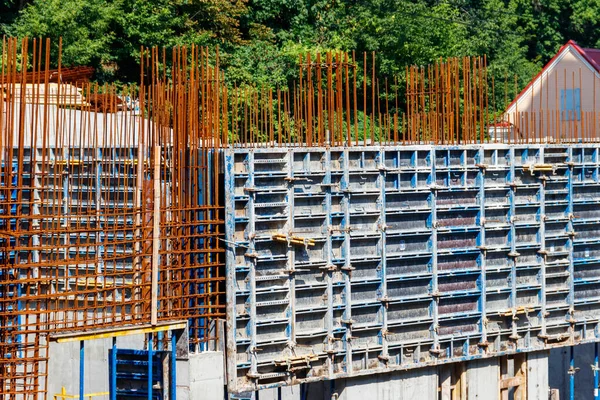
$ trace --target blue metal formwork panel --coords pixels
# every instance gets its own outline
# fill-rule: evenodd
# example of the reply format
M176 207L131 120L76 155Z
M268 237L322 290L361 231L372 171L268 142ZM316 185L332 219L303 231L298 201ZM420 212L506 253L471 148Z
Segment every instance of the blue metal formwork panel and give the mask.
M164 381L163 364L168 352L160 351L153 351L151 355L148 350L115 349L109 349L109 359L114 360L114 364L109 365L109 376L114 377L113 383L110 388L111 399L126 399L130 398L145 399L153 399L160 400L164 399L163 391L165 386ZM152 386L152 393L149 393L149 387L150 381Z
M547 348L598 340L600 297L600 146L526 145L419 146L264 149L230 149L226 156L226 192L228 367L228 390L236 392L316 380L341 378Z

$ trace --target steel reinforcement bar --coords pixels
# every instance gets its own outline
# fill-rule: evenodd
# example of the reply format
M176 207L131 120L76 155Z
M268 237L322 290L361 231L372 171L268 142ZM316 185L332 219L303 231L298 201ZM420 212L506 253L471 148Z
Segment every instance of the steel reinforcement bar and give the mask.
M84 83L68 84L50 77L50 41L3 39L0 78L0 392L5 399L45 398L46 390L48 334L188 319L192 349L200 349L217 336L211 321L224 315L224 258L221 241L224 213L220 192L220 129L223 117L219 97L224 95L217 68L206 63L210 57L207 48L176 49L169 55L173 65L169 80L163 73L157 49L142 49L142 83L121 88ZM61 75L60 52L56 72ZM180 61L190 59L191 67Z

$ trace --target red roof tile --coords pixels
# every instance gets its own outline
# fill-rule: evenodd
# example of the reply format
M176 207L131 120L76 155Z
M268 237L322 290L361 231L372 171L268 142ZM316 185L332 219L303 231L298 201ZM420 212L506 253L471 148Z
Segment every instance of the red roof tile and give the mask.
M582 48L578 48L580 49L582 54L586 59L596 70L600 72L600 49Z

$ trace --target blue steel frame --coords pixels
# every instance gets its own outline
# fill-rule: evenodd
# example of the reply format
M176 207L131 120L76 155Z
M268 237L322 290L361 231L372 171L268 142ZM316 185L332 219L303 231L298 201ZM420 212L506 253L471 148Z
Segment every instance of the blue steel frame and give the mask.
M594 379L594 400L600 400L600 396L599 389L598 387L600 383L599 380L599 349L600 343L596 343L594 347L595 350L594 355L593 373Z
M169 400L176 400L177 396L177 375L176 370L177 352L177 335L175 331L170 331L169 368ZM118 350L116 337L112 337L112 347L109 353L109 395L111 400L116 400L118 390L117 381ZM148 333L146 338L147 342L147 349L145 352L147 355L147 399L151 400L155 397L153 391L153 370L154 354L167 352L162 350L157 351L153 349L154 339L154 333ZM84 372L84 365L82 361L84 358L84 341L80 341L80 389L79 387L80 399L84 392L83 382ZM132 397L136 397L133 393Z
M240 392L290 384L386 372L598 341L600 306L600 234L592 228L600 222L600 147L596 145L513 145L488 144L456 146L397 146L334 148L236 148L225 151L227 318L227 353L228 391Z

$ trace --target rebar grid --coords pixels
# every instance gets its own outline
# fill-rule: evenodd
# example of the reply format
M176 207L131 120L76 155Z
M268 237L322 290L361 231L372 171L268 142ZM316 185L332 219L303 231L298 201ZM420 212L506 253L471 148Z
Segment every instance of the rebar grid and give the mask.
M191 47L193 68L177 64L186 54L186 49L175 49L172 54L172 78L152 73L160 70L157 49L142 49L144 76L140 85L121 88L83 83L72 85L50 82L50 41L4 39L2 51L0 124L0 391L5 399L45 398L47 383L46 366L49 334L181 319L189 319L191 346L217 339L208 322L224 315L223 252L220 239L223 233L223 210L219 193L220 142L213 128L220 125L219 82L210 83L219 70L209 65L195 68L209 57L208 50ZM138 106L124 106L124 96L139 100ZM91 104L86 100L101 96L106 104ZM59 50L58 76L61 71Z

